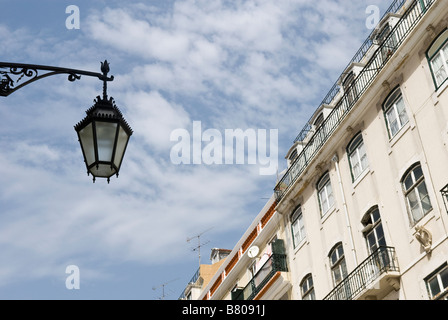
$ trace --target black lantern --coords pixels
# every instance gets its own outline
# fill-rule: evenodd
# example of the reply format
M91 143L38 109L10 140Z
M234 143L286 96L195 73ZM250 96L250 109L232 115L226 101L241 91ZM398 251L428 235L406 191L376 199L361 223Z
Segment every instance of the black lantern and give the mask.
M103 99L99 96L94 100L95 104L91 108L86 111L87 116L80 122L75 127L82 150L88 174L92 174L94 183L97 177L106 178L109 183L111 175L118 175L120 168L129 139L133 132L129 125L124 119L119 109L116 105L112 97L108 99L107 94L106 80L109 67L106 60L102 67L104 78Z

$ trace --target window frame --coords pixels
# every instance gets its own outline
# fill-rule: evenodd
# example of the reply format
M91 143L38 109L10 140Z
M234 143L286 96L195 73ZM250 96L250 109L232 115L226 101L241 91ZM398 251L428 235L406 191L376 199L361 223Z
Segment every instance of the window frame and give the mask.
M351 70L346 76L342 82L342 86L348 100L349 105L353 104L356 100L358 95L355 81L356 77L355 73Z
M304 222L302 208L300 204L293 212L290 217L291 227L291 231L294 249L298 247L303 241L306 237L306 230ZM296 239L296 230L299 235L299 239ZM297 231L295 227L297 221L298 223L298 229Z
M314 283L311 272L305 276L302 280L300 284L300 289L302 300L314 300L316 299L315 294L314 287Z
M329 172L327 171L319 180L316 185L317 192L320 211L321 213L321 218L322 218L327 215L334 206L335 204L335 199L333 189ZM327 203L328 207L324 212L322 197L321 199L321 192L325 190L325 203ZM329 189L331 192L330 194L328 191ZM330 204L330 199L332 200Z
M313 124L313 127L314 125L316 132L317 130L317 129L321 127L325 119L323 112L321 112L316 118L316 119Z
M399 86L395 87L391 92L386 98L383 103L383 113L385 118L386 126L390 141L397 136L400 131L409 123L409 117L403 95L401 90ZM398 125L399 125L395 133L392 132L392 128L390 119L388 115L391 110L395 111L394 112L395 119ZM400 113L398 110L398 106L397 102L400 100L402 101L404 114L406 115L406 121L402 122L400 117Z
M295 162L294 161L298 158L298 152L297 148L294 148L294 149L291 153L289 157L290 162L291 164Z
M433 208L426 183L423 168L419 161L410 167L402 177L401 182L403 192L405 199L407 209L411 220L411 224L414 225L421 221ZM414 209L417 207L411 205L411 200L409 197L412 193L417 200L417 203L420 209L421 218L416 219L414 216ZM430 207L426 211L423 207L423 199L427 198ZM422 184L427 194L423 197L419 196L421 191L419 188ZM422 175L417 178L415 172L419 167ZM408 177L410 177L412 183L410 187L405 187L408 180Z
M424 11L425 13L428 8L427 6L428 6L429 1L433 1L431 0L419 0L423 13Z
M448 28L442 31L435 39L431 44L426 52L426 56L435 88L435 91L439 90L448 80L448 55L446 58L444 49L447 48L448 50ZM443 67L445 68L446 78L439 84L437 80L433 65L434 58L439 55L441 53ZM434 46L442 39L442 43L434 50ZM431 51L435 52L430 55ZM444 39L443 41L443 37L447 37Z
M348 145L346 149L347 154L349 162L350 169L352 180L352 182L354 182L369 168L369 164L368 160L367 153L363 139L362 132L359 132L359 133L355 135ZM359 174L355 176L354 167L355 167L352 161L352 156L355 152L357 156L357 162L360 166L360 170ZM365 157L367 162L365 167L363 169L362 162L363 157ZM363 148L364 152L364 156L360 156L360 147L365 147Z
M447 282L446 287L443 287L443 281L441 275L443 273L448 273L448 264L446 261L445 263L424 279L428 292L430 299L435 300L448 300L448 280L446 280ZM431 282L436 279L437 280L437 284L439 288L439 292L435 294L434 295L432 291L430 282ZM444 276L448 277L448 274Z
M381 47L381 55L383 64L385 64L394 53L397 47L398 42L395 33L391 33L394 29L389 22L382 26L381 30L377 33L376 40L377 44Z
M329 259L332 278L334 286L336 286L340 283L348 276L348 272L346 263L345 259L345 255L342 243L343 242L339 242L331 249L329 255L328 254ZM339 272L340 276L339 282L336 278L336 270ZM333 255L335 254L336 259L333 262Z
M373 254L379 247L383 247L387 246L381 215L378 206L374 206L366 212L361 222L364 226L363 232L362 232L366 241L367 248L369 254ZM374 246L368 241L372 238L368 238L372 233L375 241ZM379 234L380 229L382 233L382 237L380 239ZM375 221L375 214L377 212L377 218Z

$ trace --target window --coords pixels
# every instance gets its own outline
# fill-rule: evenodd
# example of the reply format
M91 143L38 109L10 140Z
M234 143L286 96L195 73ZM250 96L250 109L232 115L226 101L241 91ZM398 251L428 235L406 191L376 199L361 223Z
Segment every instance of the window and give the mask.
M408 208L410 212L413 224L414 224L421 220L432 208L430 200L426 186L421 166L418 163L412 167L404 177L402 181L402 184L405 195Z
M384 233L381 221L380 213L377 206L375 206L367 212L362 220L364 226L363 233L365 237L370 254L374 253L379 247L386 246L386 242L385 240Z
M347 149L351 171L352 177L353 182L367 169L368 165L367 157L361 133L359 133L351 142L348 146Z
M436 88L437 89L445 82L448 77L448 30L445 30L434 42L431 46L427 53L427 56Z
M325 141L327 128L326 130L325 120L323 112L321 112L314 122L314 127L315 133L313 137L313 138L315 142L316 143L320 145Z
M419 0L422 10L424 11L426 10L428 5L430 1L433 1L431 0Z
M314 286L313 283L312 275L310 274L303 279L300 285L301 290L302 300L315 300Z
M317 185L319 203L321 212L321 216L324 216L334 204L334 199L329 173L327 172L320 180Z
M409 120L407 115L403 98L401 92L398 87L387 99L383 106L390 139L393 138L404 125L408 123Z
M305 233L305 229L301 207L300 205L293 213L291 216L291 224L294 248L304 239L306 235Z
M344 255L344 251L341 243L338 243L332 250L329 255L332 275L333 281L335 286L341 282L348 274Z
M274 235L268 243L268 246L272 246L270 247L272 248L273 243L278 240L278 239L277 235Z
M249 264L248 271L249 275L251 279L255 276L258 270L257 269L257 261L255 260L254 259L250 265Z
M296 148L292 151L292 152L289 158L291 164L292 163L296 160L296 159L298 156L298 152Z
M349 104L350 105L351 105L355 102L357 95L357 93L355 85L355 75L353 71L347 75L342 84L343 86L344 91L346 94L347 100Z
M376 39L378 44L381 46L381 51L384 64L394 52L395 49L397 45L397 42L396 35L391 33L392 30L388 22L379 33Z
M316 129L321 126L324 120L324 116L323 113L320 113L318 117L316 119L314 123L314 125Z
M435 300L448 300L448 267L446 263L442 267L438 269L435 273L427 278L426 281L427 286L430 297Z

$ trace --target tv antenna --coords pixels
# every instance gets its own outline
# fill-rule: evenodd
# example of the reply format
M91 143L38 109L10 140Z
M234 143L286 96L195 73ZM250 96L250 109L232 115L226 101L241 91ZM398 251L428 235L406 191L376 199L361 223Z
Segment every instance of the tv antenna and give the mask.
M204 231L199 234L189 238L187 238L187 242L189 242L196 238L198 239L198 243L197 246L192 249L192 251L196 251L198 252L199 266L201 265L201 253L200 251L201 247L209 243L211 241L207 241L203 243L201 243L200 237L205 233L212 229L213 227L210 228Z
M155 291L156 290L160 287L162 287L162 296L158 297L158 300L164 300L167 295L165 293L165 288L167 285L168 284L177 280L179 279L177 278L172 280L171 280L161 284L157 286L153 286L152 289L153 290ZM170 294L172 292L171 290Z

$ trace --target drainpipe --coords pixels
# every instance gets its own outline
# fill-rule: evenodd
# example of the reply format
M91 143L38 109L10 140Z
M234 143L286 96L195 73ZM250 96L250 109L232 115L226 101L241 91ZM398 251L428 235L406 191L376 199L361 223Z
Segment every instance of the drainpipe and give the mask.
M341 178L338 161L340 161L336 153L331 160L334 162L338 178L338 183L341 191L343 208L346 221L346 226L347 228L350 241L351 250L352 252L354 261L356 266L358 266L358 264L356 252L353 239L352 230L349 218L348 212L345 195L344 190L342 184Z

